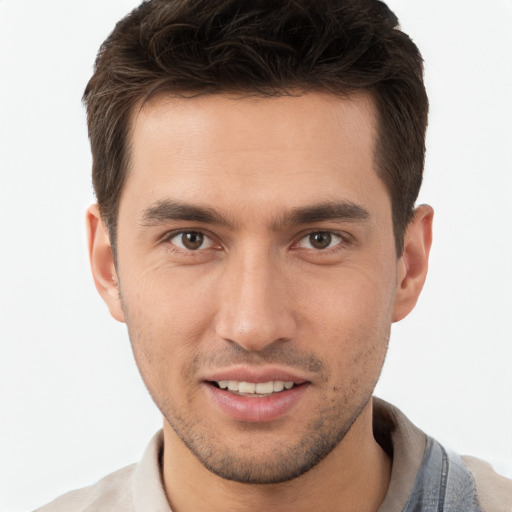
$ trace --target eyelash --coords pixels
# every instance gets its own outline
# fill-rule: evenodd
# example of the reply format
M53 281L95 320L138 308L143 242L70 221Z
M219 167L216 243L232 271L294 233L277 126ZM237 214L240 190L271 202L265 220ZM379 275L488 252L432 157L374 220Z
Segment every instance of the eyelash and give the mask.
M303 249L314 253L318 255L327 255L344 249L353 242L351 238L348 234L330 230L311 230L298 236L297 241L292 244L292 249L297 250ZM182 248L171 242L172 239L180 235L189 234L199 234L210 240L211 244L215 244L214 237L204 230L200 229L189 229L187 230L179 230L166 233L160 240L160 242L166 244L169 249L174 252L189 256L196 256L211 248L199 249L195 250ZM328 247L324 249L304 248L298 247L300 242L315 234L329 235L338 239L338 242L332 247Z
M348 239L347 235L333 231L327 230L314 230L302 235L294 245L294 246L298 246L301 242L305 241L313 235L327 235L331 238L328 242L335 241L331 239L336 237L337 241L334 246L330 247L322 248L316 248L312 247L303 249L310 250L316 253L320 254L324 253L325 254L333 252L341 249L341 246L346 246ZM302 248L296 247L300 250Z
M191 250L191 249L182 248L170 242L172 239L178 236L186 234L198 234L202 235L212 243L215 245L214 238L205 231L200 229L190 229L186 230L179 230L170 232L165 234L160 240L160 242L166 244L169 249L174 252L178 252L181 254L189 256L195 256L202 252L204 252L206 249Z

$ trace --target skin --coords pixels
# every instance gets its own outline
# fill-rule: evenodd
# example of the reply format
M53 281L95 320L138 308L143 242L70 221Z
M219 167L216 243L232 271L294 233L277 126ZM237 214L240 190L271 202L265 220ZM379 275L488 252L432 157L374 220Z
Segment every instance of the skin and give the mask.
M89 247L95 283L115 319L127 323L135 358L147 387L164 417L163 481L173 511L238 511L269 510L376 511L385 496L390 474L390 460L373 438L371 396L385 359L391 323L405 317L413 309L426 277L433 211L426 205L418 208L406 234L403 255L396 256L389 195L374 166L376 116L371 97L361 94L345 98L323 93L309 93L299 97L257 98L211 95L190 99L163 97L151 101L133 115L130 173L121 196L117 239L118 259L114 266L109 237L96 205L88 210ZM291 409L272 421L241 421L225 413L210 397L208 381L215 372L234 369L244 372L287 371L306 382L302 393ZM210 217L183 218L184 206L206 209ZM317 216L303 214L315 207Z

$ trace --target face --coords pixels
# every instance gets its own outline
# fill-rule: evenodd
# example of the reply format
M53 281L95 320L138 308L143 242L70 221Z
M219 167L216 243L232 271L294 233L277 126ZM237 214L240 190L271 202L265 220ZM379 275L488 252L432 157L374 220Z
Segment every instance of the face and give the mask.
M337 447L369 402L384 360L392 321L396 315L396 295L403 277L394 244L390 198L374 167L375 113L371 100L363 95L343 99L328 94L310 93L300 97L238 98L219 95L186 99L162 98L145 105L134 118L130 172L121 197L118 227L118 261L115 287L119 286L120 300L111 292L107 300L114 316L127 323L135 357L146 385L165 418L165 432L180 439L209 470L225 478L243 482L264 483L285 481L304 473Z

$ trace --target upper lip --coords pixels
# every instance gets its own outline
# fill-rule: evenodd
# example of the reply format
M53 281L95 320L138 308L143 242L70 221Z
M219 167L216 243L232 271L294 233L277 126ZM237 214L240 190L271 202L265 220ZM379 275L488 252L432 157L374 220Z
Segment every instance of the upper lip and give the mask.
M236 366L231 368L220 369L212 372L205 376L204 381L216 382L223 381L233 381L257 383L261 383L275 381L293 382L295 384L301 384L309 381L308 379L298 374L292 370L269 366L259 367Z

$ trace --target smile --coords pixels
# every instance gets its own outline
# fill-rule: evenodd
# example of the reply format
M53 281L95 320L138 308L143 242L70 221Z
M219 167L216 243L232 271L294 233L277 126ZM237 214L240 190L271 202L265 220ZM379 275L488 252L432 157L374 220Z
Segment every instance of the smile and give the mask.
M222 380L204 381L206 391L209 397L209 403L233 420L237 421L262 423L277 420L285 417L303 400L310 386L309 382L302 380L296 382L289 380L266 380L262 382L250 382L250 380Z
M220 389L227 390L235 394L243 396L260 397L267 397L274 393L279 393L283 391L292 389L295 385L295 383L291 381L282 381L280 380L256 383L252 382L229 380L223 380L219 381L214 381L213 384L218 386Z

